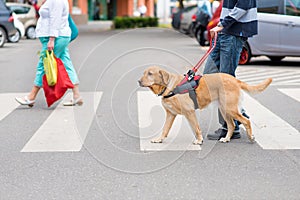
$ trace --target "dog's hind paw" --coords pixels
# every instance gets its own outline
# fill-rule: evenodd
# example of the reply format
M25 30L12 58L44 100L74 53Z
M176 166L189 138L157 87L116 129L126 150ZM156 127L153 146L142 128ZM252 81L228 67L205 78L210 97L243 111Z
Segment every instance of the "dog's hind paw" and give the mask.
M203 140L195 140L193 143L193 145L199 145L203 144Z
M161 138L156 138L151 140L151 143L162 143L163 142L163 138L159 137Z
M225 138L221 138L219 141L219 142L226 143L230 141L230 139Z

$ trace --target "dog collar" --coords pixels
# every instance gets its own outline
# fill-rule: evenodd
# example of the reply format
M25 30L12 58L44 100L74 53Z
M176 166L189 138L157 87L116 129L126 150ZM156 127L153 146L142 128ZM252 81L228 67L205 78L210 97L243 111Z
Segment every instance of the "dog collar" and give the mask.
M162 96L165 91L166 91L167 87L165 87L158 95L158 96Z
M171 91L168 95L162 97L165 98L169 98L177 94L175 94L175 93Z

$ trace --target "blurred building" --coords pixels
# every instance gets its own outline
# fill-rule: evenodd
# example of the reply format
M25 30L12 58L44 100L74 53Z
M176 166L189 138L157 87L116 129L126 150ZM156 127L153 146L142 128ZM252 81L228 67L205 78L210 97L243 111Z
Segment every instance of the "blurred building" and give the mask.
M86 20L108 20L112 19L116 16L134 16L138 12L138 8L142 5L146 5L147 9L145 16L154 16L154 9L156 0L68 0L72 6L72 12L74 19L80 17Z
M88 20L110 20L117 16L138 16L139 7L143 5L146 6L147 10L144 16L154 16L155 10L154 11L155 5L157 0L68 0L70 5L70 13L72 14L73 18L77 24L82 24L87 23ZM8 2L12 2L27 3L30 1L37 1L38 5L42 4L43 0L5 0Z

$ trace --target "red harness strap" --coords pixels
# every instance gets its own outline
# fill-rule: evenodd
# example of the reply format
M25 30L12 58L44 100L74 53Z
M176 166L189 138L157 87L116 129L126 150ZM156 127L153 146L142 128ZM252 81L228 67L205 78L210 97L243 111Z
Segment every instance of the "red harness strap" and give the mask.
M211 43L210 47L208 50L196 65L190 70L185 75L183 79L176 87L176 88L167 95L163 97L166 98L168 98L173 96L177 94L180 94L189 93L190 98L193 100L195 109L199 108L198 107L198 104L195 91L199 84L199 82L202 76L200 75L194 75L213 50L216 46L216 43L218 35L216 32L214 35L214 44L212 47L212 40Z
M210 47L200 60L192 69L188 71L184 78L179 84L179 85L183 85L184 83L192 80L196 77L195 75L197 71L213 50L216 46L216 43L218 35L216 32L214 35L214 43L212 46L212 39L210 42ZM200 77L201 79L201 76Z

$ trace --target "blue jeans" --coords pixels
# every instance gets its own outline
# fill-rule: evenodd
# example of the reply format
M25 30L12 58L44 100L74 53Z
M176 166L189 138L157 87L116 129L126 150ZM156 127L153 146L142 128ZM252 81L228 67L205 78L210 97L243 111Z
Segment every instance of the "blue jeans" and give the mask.
M231 75L235 77L235 72L238 65L241 51L246 40L246 38L231 35L223 34L219 34L218 37L215 49L212 51L208 58L203 72L204 74L219 73L226 73ZM219 110L219 122L223 127L227 127L226 123L221 114ZM235 130L239 130L239 128L236 120L234 120L236 126Z
M70 79L73 84L79 84L79 82L77 74L73 66L72 62L70 58L68 47L70 41L70 37L64 37L60 36L55 39L54 49L54 53L56 57L61 59L65 67ZM42 45L41 55L37 66L36 77L35 75L34 85L39 86L37 87L42 87L42 78L44 74L43 56L45 50L46 52L47 48L47 44L49 40L49 37L39 37L40 41Z
M218 37L215 49L212 51L208 58L203 72L204 74L217 73L226 73L231 75L235 77L235 71L238 65L239 60L241 51L244 44L246 40L245 38L231 35L223 34L219 34ZM214 40L213 43L215 42Z

